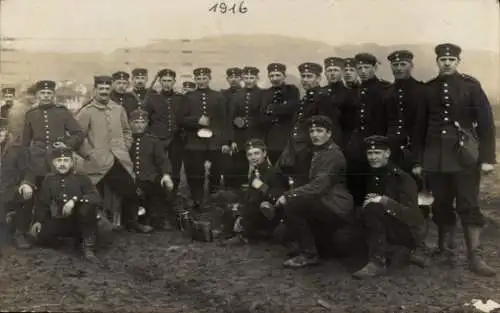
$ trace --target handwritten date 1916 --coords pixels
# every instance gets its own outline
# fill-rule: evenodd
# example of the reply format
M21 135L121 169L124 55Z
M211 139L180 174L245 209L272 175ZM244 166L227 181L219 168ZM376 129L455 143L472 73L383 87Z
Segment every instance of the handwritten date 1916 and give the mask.
M243 1L227 3L223 1L218 1L209 8L209 12L219 13L224 14L244 14L248 12L248 9L246 5L245 1Z

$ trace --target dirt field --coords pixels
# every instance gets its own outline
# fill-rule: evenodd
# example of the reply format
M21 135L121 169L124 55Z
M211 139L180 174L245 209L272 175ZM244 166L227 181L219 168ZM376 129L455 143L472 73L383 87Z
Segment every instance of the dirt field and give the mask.
M362 282L351 279L350 273L362 264L351 261L329 261L315 268L296 271L283 269L281 265L286 251L278 246L263 245L225 249L214 244L194 243L176 233L160 233L149 235L121 235L110 250L103 251L99 254L110 266L109 270L96 269L84 262L69 248L60 250L35 249L25 252L9 249L0 261L0 311L161 312L242 312L285 312L294 313L317 312L450 312L451 308L477 298L490 298L500 302L500 278L477 278L464 269L465 261L462 256L462 264L454 270L443 269L436 266L424 270L414 267L398 270L384 277ZM487 259L500 272L500 239L500 226L490 222L483 236ZM498 221L500 201L497 191L500 178L487 178L483 184L486 212ZM428 242L435 242L434 233ZM459 242L463 243L460 233Z

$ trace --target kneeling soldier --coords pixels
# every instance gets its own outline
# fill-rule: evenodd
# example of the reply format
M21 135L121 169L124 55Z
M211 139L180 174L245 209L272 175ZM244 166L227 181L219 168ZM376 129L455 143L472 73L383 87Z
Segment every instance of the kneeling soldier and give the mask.
M352 275L360 279L376 276L384 272L386 265L386 260L390 246L402 246L411 250L410 261L415 264L424 267L426 262L423 252L424 244L422 239L425 226L425 221L421 211L418 206L417 196L418 192L416 183L411 176L393 164L389 162L390 154L388 137L375 135L365 138L367 159L371 169L371 176L368 182L366 195L361 214L367 232L366 236L369 249L369 262L361 269Z
M53 242L59 237L75 237L83 242L83 256L89 261L101 267L103 265L94 253L97 233L97 209L101 204L101 200L97 191L87 176L74 173L73 166L74 162L71 149L62 147L51 150L51 160L56 173L49 173L42 182L38 200L35 204L35 221L32 226L32 233L40 244L49 244Z
M287 191L277 199L276 205L284 206L285 227L295 233L298 244L298 249L293 257L283 263L285 267L299 268L318 263L320 254L334 251L322 251L321 247L327 250L338 250L337 244L344 246L344 244L337 241L337 235L346 228L351 228L354 224L353 198L347 190L345 183L345 175L346 161L340 147L332 141L332 121L326 116L314 116L307 121L312 147L305 149L311 152L307 160L310 164L309 176L305 184ZM331 240L333 245L329 245Z
M136 182L141 203L146 209L146 220L138 225L141 232L151 232L153 228L161 230L171 230L174 216L174 212L166 212L171 205L167 199L170 199L164 188L171 192L173 188L173 182L170 175L171 171L170 163L165 152L164 145L159 139L151 135L144 133L149 121L147 112L140 108L130 113L130 123L133 135L133 143L129 153L134 166L134 172L136 176ZM167 218L168 213L170 213L171 222Z
M273 167L268 158L266 144L260 139L249 139L245 145L246 155L249 166L249 173L248 177L249 187L243 195L240 208L241 218L241 233L229 240L230 243L245 243L249 240L269 239L282 218L283 213L281 208L276 208L274 205L279 195L278 190L283 189L284 184L280 181L281 177Z

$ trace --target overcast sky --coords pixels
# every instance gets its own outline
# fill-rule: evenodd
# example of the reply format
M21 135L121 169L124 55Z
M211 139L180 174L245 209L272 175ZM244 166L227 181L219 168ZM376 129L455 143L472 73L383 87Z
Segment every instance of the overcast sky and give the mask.
M195 38L225 34L243 34L262 33L295 36L323 41L330 44L374 42L379 44L436 43L447 41L456 43L466 48L500 51L499 8L496 0L246 0L247 14L217 14L207 11L217 0L20 0L2 0L1 5L0 31L2 36L24 38L16 42L17 47L41 50L107 51L127 45L143 45L152 39L167 38ZM242 1L226 0L227 4L238 3Z

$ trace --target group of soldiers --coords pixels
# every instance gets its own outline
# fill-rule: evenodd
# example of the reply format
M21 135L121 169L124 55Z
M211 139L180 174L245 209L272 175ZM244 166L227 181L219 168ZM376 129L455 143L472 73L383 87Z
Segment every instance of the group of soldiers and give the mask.
M480 176L493 171L495 162L495 130L492 109L480 84L475 78L458 72L461 50L457 45L445 43L435 47L438 76L424 84L412 77L414 54L407 50L397 50L387 56L395 79L393 84L377 77L378 59L370 53L360 53L351 58L328 57L322 64L308 62L298 65L304 96L295 85L286 84L287 67L280 63L268 64L267 74L272 86L265 90L258 86L260 70L251 66L229 68L226 73L229 88L219 91L210 88L212 69L204 67L193 69L194 82L183 82L183 94L174 91L177 73L171 69L158 70L152 83L160 82L161 92L148 87L148 70L142 68L94 77L95 96L75 114L54 102L55 82L39 81L29 91L38 101L24 113L22 131L11 130L12 89L4 89L4 99L11 105L2 107L1 145L2 157L1 189L3 214L2 223L14 225L13 238L18 247L29 247L27 236L41 242L52 242L54 237L77 233L86 259L100 263L94 253L99 207L109 214L114 227L143 232L172 229L177 217L173 209L183 165L193 204L190 210L203 212L207 195L230 189L236 196L240 213L225 243L238 244L271 238L277 227L284 227L289 235L292 249L283 266L298 268L317 264L323 256L346 256L361 246L367 253L367 264L353 275L362 279L382 274L395 261L394 250L407 250L410 262L422 266L428 265L429 252L425 241L431 215L438 228L438 244L433 256L452 265L456 256L455 234L457 214L464 231L470 269L480 275L493 276L496 272L482 260L479 236L485 221L478 204ZM418 203L418 192L428 190L432 193L433 205ZM319 86L323 73L329 85ZM138 208L145 208L146 214L138 214ZM127 92L131 80L133 89Z

